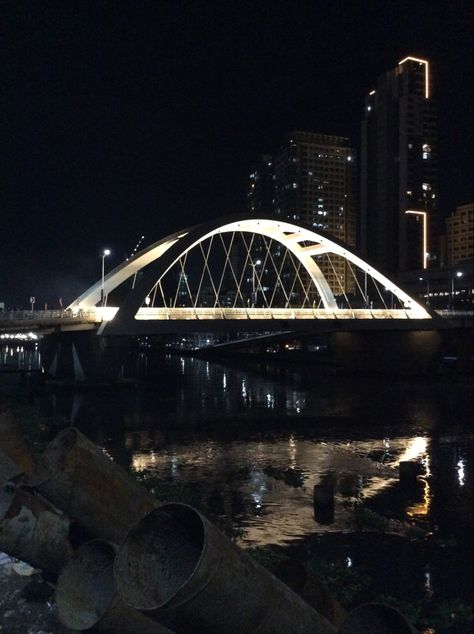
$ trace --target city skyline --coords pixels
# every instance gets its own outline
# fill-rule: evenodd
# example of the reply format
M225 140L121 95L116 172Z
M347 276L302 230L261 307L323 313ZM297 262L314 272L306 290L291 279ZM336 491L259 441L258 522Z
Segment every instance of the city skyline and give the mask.
M472 111L471 12L467 3L457 2L434 7L425 2L380 6L368 1L357 8L346 1L331 9L317 3L301 3L296 10L288 4L230 3L224 10L214 3L190 4L179 2L162 5L122 3L119 8L83 4L4 7L3 38L7 60L2 71L3 175L0 301L27 305L31 293L41 302L56 303L63 296L64 304L100 276L100 252L109 247L108 268L128 257L143 234L148 243L191 224L244 209L248 170L258 154L274 150L288 131L298 129L349 137L357 147L365 97L376 77L410 54L431 59L440 106L440 151L445 150L440 166L440 204L442 216L450 215L456 206L472 202Z

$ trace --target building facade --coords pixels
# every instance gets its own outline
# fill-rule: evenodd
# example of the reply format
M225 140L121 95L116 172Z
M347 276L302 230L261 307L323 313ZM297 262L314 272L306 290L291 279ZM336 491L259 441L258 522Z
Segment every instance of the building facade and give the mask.
M334 237L352 246L356 244L356 153L347 138L302 131L295 131L289 135L273 158L266 156L267 161L262 161L260 174L257 169L251 174L249 200L252 204L250 208L253 213L258 213L259 209L268 208L268 189L261 185L269 182L267 170L272 169L271 184L272 213L285 219L300 221L317 230L320 229ZM347 263L335 256L331 264L324 258L319 264L335 295L351 291L354 282L346 269Z
M407 57L399 62L397 67L381 75L365 100L364 118L361 125L360 190L360 247L363 255L391 274L439 265L438 172L436 106L432 96L432 81L429 61L413 57Z
M248 200L248 208L251 213L258 215L273 214L274 191L273 174L273 159L272 155L265 154L260 156L249 176L249 180L247 196Z
M474 204L470 203L462 206L458 206L453 214L446 219L446 235L447 261L448 265L455 265L464 261L474 259Z

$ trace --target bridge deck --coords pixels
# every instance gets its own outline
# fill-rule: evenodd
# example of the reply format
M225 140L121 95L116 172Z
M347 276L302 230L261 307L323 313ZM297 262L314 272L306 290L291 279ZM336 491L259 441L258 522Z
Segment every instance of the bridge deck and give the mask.
M426 317L418 316L413 311L382 309L341 309L333 310L310 308L279 308L267 309L254 307L244 308L214 308L202 307L152 308L144 307L139 310L136 318L125 327L115 322L114 318L118 310L117 307L97 307L87 311L81 310L74 312L70 310L44 311L5 311L0 314L0 333L25 332L47 333L56 330L86 330L99 329L99 334L145 334L193 331L258 330L279 330L283 327L293 330L306 330L325 331L334 330L405 329L429 329L440 326L437 319L432 319L431 314Z

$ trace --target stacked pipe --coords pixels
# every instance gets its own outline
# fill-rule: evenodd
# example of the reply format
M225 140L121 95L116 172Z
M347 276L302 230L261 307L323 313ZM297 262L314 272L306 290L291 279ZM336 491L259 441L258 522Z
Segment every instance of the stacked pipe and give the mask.
M46 449L36 465L9 411L1 411L0 417L0 550L41 570L46 577L56 583L58 616L62 623L74 631L86 631L94 626L94 631L122 633L139 631L145 634L169 634L170 630L121 603L116 594L113 576L113 562L116 546L111 544L100 549L91 538L110 539L121 542L134 522L157 505L156 499L103 452L76 429L68 428L59 433ZM103 588L98 598L91 589ZM104 563L109 557L108 568Z
M26 485L33 488L81 524L90 536L105 539L119 545L134 522L158 505L156 498L77 429L70 427L61 431L45 450L34 472L25 477L24 481Z
M305 594L311 606L295 592L237 547L197 510L185 504L168 503L160 505L152 495L75 428L66 428L51 442L36 466L10 416L0 412L0 549L54 576L58 619L72 631L157 634L225 634L253 632L257 634L358 634L362 632L411 634L415 632L398 612L387 606L362 606L348 615L327 593L323 585L312 582L310 591Z
M336 628L269 572L239 549L197 510L187 505L170 503L159 507L142 519L130 532L119 550L115 564L116 583L119 594L125 602L146 613L159 622L168 623L179 632L192 633L196 632L238 634L251 631L260 634L297 633L331 634L336 632Z

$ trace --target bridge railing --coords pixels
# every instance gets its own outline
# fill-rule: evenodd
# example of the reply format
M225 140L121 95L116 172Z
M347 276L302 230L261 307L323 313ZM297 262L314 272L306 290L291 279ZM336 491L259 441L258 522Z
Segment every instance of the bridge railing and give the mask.
M98 315L96 310L81 311L74 313L70 310L13 310L9 311L0 311L0 323L5 322L9 323L16 322L37 322L46 323L58 321L63 322L67 320L73 321L94 322L98 321Z
M406 319L413 317L408 311L401 309L339 309L335 310L306 308L302 309L294 308L247 308L205 307L147 308L143 307L138 311L136 319L141 320L205 320L228 319L236 320L295 319Z

